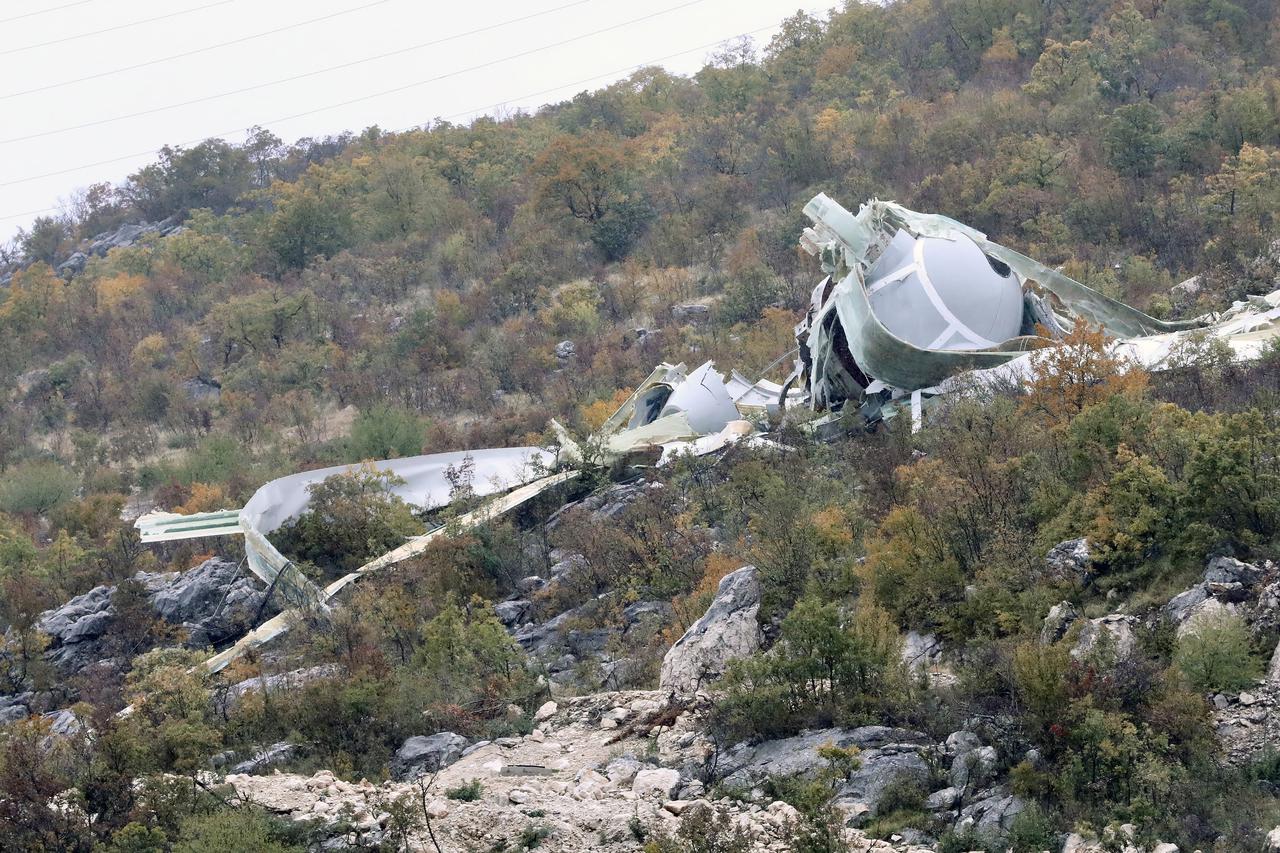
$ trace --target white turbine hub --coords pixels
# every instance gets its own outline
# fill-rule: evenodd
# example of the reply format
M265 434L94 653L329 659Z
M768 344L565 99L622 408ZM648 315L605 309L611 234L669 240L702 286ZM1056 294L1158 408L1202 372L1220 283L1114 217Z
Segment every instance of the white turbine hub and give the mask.
M1020 280L1011 272L1003 276L992 267L982 250L970 239L960 234L953 239L927 237L915 238L900 229L868 272L866 287L875 316L894 336L921 349L964 350L989 349L1019 334L1022 322L1023 301Z

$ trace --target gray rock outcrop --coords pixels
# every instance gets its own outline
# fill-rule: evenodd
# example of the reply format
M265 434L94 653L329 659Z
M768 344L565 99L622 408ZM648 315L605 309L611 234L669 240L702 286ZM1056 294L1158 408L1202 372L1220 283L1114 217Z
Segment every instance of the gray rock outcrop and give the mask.
M1086 538L1078 538L1059 543L1049 550L1045 560L1048 576L1052 579L1064 582L1085 584L1091 579L1091 552Z
M942 654L941 643L934 634L922 634L912 629L904 636L901 657L904 664L911 670L926 670L940 662Z
M287 761L297 753L297 747L293 744L286 741L280 741L256 752L248 759L233 766L231 772L238 773L257 773L269 767Z
M1080 614L1076 607L1069 601L1063 601L1058 604L1052 606L1044 620L1040 636L1040 642L1046 645L1056 642L1064 637L1069 629L1079 618Z
M463 736L452 732L443 732L428 736L416 736L408 738L397 751L391 763L390 769L394 778L400 781L408 781L439 770L453 763L462 757L463 752L471 742Z
M661 668L660 688L685 693L692 693L723 675L729 661L754 654L761 648L762 634L757 618L761 600L761 590L755 566L745 566L727 575L721 580L714 598L704 615L687 630L665 655Z
M1071 651L1072 658L1083 659L1107 647L1116 660L1130 657L1136 649L1137 637L1134 630L1137 620L1131 616L1119 614L1110 614L1099 618L1084 621L1079 637Z
M842 785L837 794L839 802L865 804L867 813L873 813L886 790L892 785L912 781L927 791L930 778L930 767L924 752L932 746L927 736L920 732L882 726L866 726L853 729L829 729L810 731L791 737L753 745L741 743L727 751L719 760L724 782L727 786L749 788L772 776L799 776L813 775L828 765L818 752L823 746L832 745L842 748L858 746L860 766Z
M266 594L255 579L241 572L234 563L212 558L185 572L161 573L138 572L134 579L142 584L151 607L158 618L188 630L188 646L199 648L218 644L239 635L249 628L262 606ZM51 638L46 658L67 673L75 673L108 655L108 641L115 617L113 601L116 587L103 584L41 615L36 627Z
M1162 609L1163 616L1176 626L1179 637L1193 630L1193 624L1213 620L1237 611L1237 606L1257 597L1259 615L1265 624L1271 596L1271 586L1259 591L1260 584L1270 567L1265 572L1263 568L1230 557L1220 556L1209 560L1201 581L1173 597Z

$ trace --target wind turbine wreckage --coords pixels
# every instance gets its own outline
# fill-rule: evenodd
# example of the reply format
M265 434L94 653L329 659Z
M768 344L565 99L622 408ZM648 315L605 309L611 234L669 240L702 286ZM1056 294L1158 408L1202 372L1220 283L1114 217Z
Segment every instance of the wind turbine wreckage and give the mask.
M727 382L710 361L689 372L684 365L660 364L595 434L579 444L553 419L558 448L520 447L445 453L367 463L402 479L395 493L419 509L436 509L452 502L457 469L473 468L472 493L486 502L448 525L418 536L320 589L270 543L269 534L307 509L312 484L360 466L340 466L291 475L262 485L242 509L186 515L153 511L135 522L144 543L224 535L244 535L247 566L286 602L286 609L203 663L214 673L247 651L278 637L307 613L328 611L345 588L368 574L422 552L437 537L478 526L579 475L584 467L642 453L663 466L681 454L707 455L737 443L782 447L761 434L794 406L826 414L816 425L846 416L853 409L870 424L908 410L917 429L929 401L952 390L1029 377L1036 354L1082 322L1105 328L1117 353L1149 369L1161 369L1176 345L1191 335L1213 336L1227 343L1237 360L1257 359L1266 343L1280 336L1280 291L1238 302L1222 314L1175 322L1161 321L1102 294L945 216L917 213L894 203L871 199L854 214L820 193L803 208L813 225L805 229L799 244L818 258L826 276L815 288L807 315L796 328L798 358L786 383L752 382L733 370Z

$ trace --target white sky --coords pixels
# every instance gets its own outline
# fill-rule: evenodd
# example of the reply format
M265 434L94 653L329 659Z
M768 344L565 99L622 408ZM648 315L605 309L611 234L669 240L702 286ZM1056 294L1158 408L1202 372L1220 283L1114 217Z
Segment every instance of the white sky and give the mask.
M262 124L287 142L377 125L390 131L425 123L437 117L460 123L479 114L537 108L624 77L638 65L658 64L683 75L701 68L716 43L749 32L762 48L783 19L802 7L818 15L828 5L812 0L448 0L0 0L0 242L80 186L121 179L152 159L154 150L165 144L192 144L212 135L243 142L246 128ZM130 118L124 116L242 89L429 42L437 44L301 79ZM191 51L202 52L119 73L103 73ZM284 31L207 51L209 46L286 27ZM384 95L376 93L443 76L449 77ZM42 134L107 119L120 119L50 135ZM300 22L353 10L309 25ZM536 15L505 27L493 25ZM91 75L98 78L59 85Z

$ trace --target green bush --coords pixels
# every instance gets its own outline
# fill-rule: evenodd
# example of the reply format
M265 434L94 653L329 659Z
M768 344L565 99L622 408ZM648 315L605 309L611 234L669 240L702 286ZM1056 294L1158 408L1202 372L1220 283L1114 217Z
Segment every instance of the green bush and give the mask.
M1178 641L1173 662L1193 686L1200 691L1236 691L1248 686L1260 675L1261 667L1251 653L1248 628L1241 617L1234 615L1225 615L1219 618L1202 620Z
M404 409L381 405L361 413L354 422L349 442L350 451L353 457L359 460L377 460L417 455L421 453L425 440L425 429L422 419L414 413Z
M446 789L445 794L450 799L465 802L472 802L477 801L483 796L483 783L478 779L474 779L452 788Z
M181 824L180 839L173 847L174 853L227 853L231 851L255 851L259 853L300 853L306 848L281 841L287 832L277 821L259 810L250 808L238 808L188 818Z
M809 597L800 600L783 621L779 640L768 653L732 664L721 685L725 689L714 714L715 723L731 738L787 736L809 726L856 724L892 718L898 710L907 682L900 657L901 639L886 613L868 604L859 604L855 613L847 616L837 604Z
M405 482L394 474L365 465L326 478L309 486L310 502L306 511L280 528L273 536L278 548L298 561L310 562L331 574L352 571L371 559L403 544L406 538L424 532L424 526L414 515L411 507L391 491Z
M71 500L74 495L78 480L74 474L53 461L33 460L16 466L0 476L0 511L16 514L44 515Z

